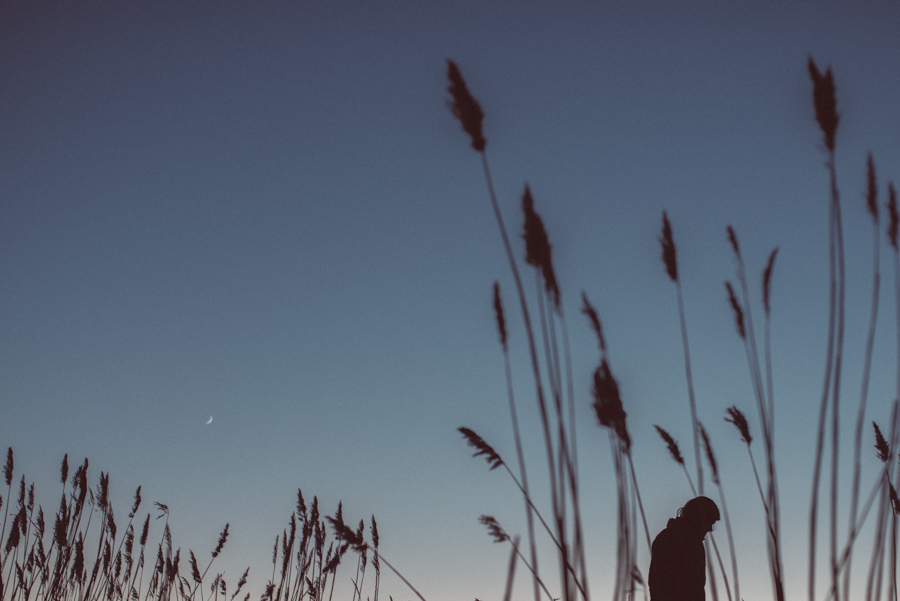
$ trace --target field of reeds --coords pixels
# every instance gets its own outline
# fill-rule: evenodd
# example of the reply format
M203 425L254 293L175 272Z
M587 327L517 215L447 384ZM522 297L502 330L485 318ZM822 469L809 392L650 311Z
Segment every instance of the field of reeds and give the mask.
M627 417L628 401L622 397L599 313L585 293L580 294L581 313L571 324L564 314L564 286L554 270L551 240L527 184L521 196L522 223L514 229L504 222L489 167L482 109L452 60L447 68L451 109L481 160L487 199L494 214L516 289L504 292L495 283L492 294L499 347L505 362L514 453L502 453L470 427L459 427L462 438L491 469L504 472L521 494L521 507L528 528L522 534L505 531L503 515L483 515L480 520L493 540L508 546L508 562L498 577L505 580L504 599L569 600L612 597L614 601L649 598L646 566L638 553L648 554L654 535L644 510L644 495L653 493L635 459ZM866 202L873 228L872 292L859 398L850 399L855 416L853 442L841 448L838 435L845 347L846 287L840 190L835 167L836 134L840 122L834 76L809 59L812 114L821 130L828 188L829 272L827 339L818 414L811 421L816 440L808 501L806 573L785 573L783 509L776 458L776 415L771 346L772 284L779 251L773 248L757 279L748 274L737 232L729 226L725 234L735 265L734 280L725 283L724 296L734 319L734 333L743 345L755 403L751 418L733 405L716 425L699 421L678 252L678 235L665 211L659 218L660 272L671 281L682 338L684 375L692 437L681 446L662 424L656 425L660 455L683 473L691 492L712 497L722 510L722 527L707 539L707 593L711 599L743 600L741 570L728 505L710 432L726 429L747 448L747 477L754 479L762 512L771 599L784 600L786 579L805 579L809 601L860 598L850 591L862 590L866 601L897 598L897 532L900 420L897 400L888 419L872 421L866 414L874 339L879 320L882 243L890 248L895 305L900 308L900 264L896 191L891 183L880 194L874 157L868 156ZM112 509L107 472L92 480L87 459L70 471L67 455L60 466L58 509L45 509L36 499L35 485L16 473L13 449L9 449L5 463L0 546L0 591L3 601L55 600L90 601L234 600L289 601L333 599L336 580L352 582L351 600L378 599L382 566L392 571L409 587L402 594L426 598L380 554L376 519L346 522L340 503L332 515L298 491L295 510L284 530L275 536L270 565L253 567L268 580L261 591L246 592L249 570L230 582L213 565L228 543L228 523L208 554L176 546L168 522L169 508L158 501L148 512L138 489L124 519ZM592 534L586 523L575 419L579 403L591 404L599 427L606 431L615 481L616 505L603 513L616 524L613 576L610 582L591 580L596 567L585 551ZM597 366L591 375L592 399L576 398L568 328L589 328L597 342ZM528 392L514 391L508 336L512 327L526 336L533 386ZM534 398L542 428L538 440L527 439L519 424L520 404ZM545 463L526 466L526 448L540 447ZM852 454L852 472L839 477L840 452ZM874 481L863 482L863 463L881 465ZM517 571L528 573L529 588L513 590ZM864 549L857 543L865 528L873 543ZM523 318L521 324L507 317L511 304ZM849 508L839 508L839 493L849 495ZM548 491L535 492L534 482L549 482ZM755 320L750 308L758 302L764 310ZM900 342L900 309L896 334Z
M847 312L847 293L842 208L835 164L835 146L840 117L832 69L822 71L811 57L807 64L812 94L811 112L819 127L829 194L827 199L829 276L827 334L818 414L807 422L815 431L806 533L808 554L805 574L785 574L783 509L776 458L776 413L771 344L772 284L779 248L772 249L758 279L748 274L736 229L728 225L725 236L735 264L734 280L725 282L725 297L733 317L735 333L744 346L759 432L751 432L747 416L736 406L729 407L717 425L699 421L691 359L691 346L679 268L676 234L664 210L658 237L663 271L673 285L682 338L684 376L692 434L685 453L663 424L654 426L674 465L683 472L693 494L710 496L720 505L723 527L706 538L707 595L712 599L742 600L740 568L727 500L709 430L727 428L747 447L749 475L755 482L762 511L771 599L784 601L786 578L805 579L809 599L897 599L897 531L895 517L900 509L895 483L900 476L898 457L898 400L880 424L866 416L874 341L878 325L881 270L880 247L886 243L892 255L895 305L900 309L900 269L898 261L898 213L895 187L888 182L886 195L879 193L874 157L867 158L865 209L871 217L873 240L871 298L859 396L847 401L855 415L854 439L842 449L839 437ZM591 402L599 426L607 430L618 505L608 513L616 522L614 581L601 583L596 596L624 600L648 598L647 566L639 561L639 549L648 556L655 533L649 528L627 420L627 402L621 396L598 312L583 292L578 324L570 324L563 311L562 288L554 269L551 243L527 183L521 196L522 229L504 224L489 165L482 110L454 61L448 61L450 107L480 158L488 201L496 218L515 287L506 296L521 314L533 378L533 392L542 427L542 440L523 441L516 410L523 393L512 390L505 298L496 282L492 298L500 344L505 359L515 452L501 454L471 428L459 427L460 434L492 470L502 467L521 493L528 531L521 536L508 534L501 526L502 517L484 515L481 519L493 540L511 545L505 600L513 597L514 573L519 563L529 572L535 599L590 599L592 566L585 556L584 512L575 425L576 403ZM592 377L591 400L575 398L568 328L589 327L596 336L599 360ZM524 445L541 445L547 464L525 466ZM862 463L882 465L873 482L862 482ZM528 483L535 470L549 483L549 491L536 492ZM539 558L537 540L550 537L552 557ZM841 451L852 454L852 470L842 475L839 470ZM864 549L857 544L864 529L871 533L872 546ZM764 313L755 320L750 307L760 302ZM896 310L898 325L895 331L900 354L900 310ZM549 495L549 507L539 507L535 500ZM521 231L525 253L513 244ZM839 496L847 496L849 508L839 507ZM800 528L794 523L789 536L795 539ZM900 368L894 398L900 397ZM530 290L528 271L538 285Z
M61 498L55 516L36 503L35 484L26 485L26 476L15 477L14 449L9 448L3 470L7 493L3 495L1 589L4 600L52 599L65 600L218 600L251 599L246 589L250 567L235 581L227 582L223 574L212 569L215 559L222 553L228 539L230 525L226 523L209 556L186 549L182 559L182 547L176 547L169 524L169 506L158 502L147 512L138 486L125 520L118 521L110 497L110 475L101 471L96 485L90 485L88 458L70 472L67 454L60 465ZM269 601L295 601L332 598L338 573L352 571L353 598L378 598L381 566L395 570L379 553L379 536L375 516L354 528L344 520L341 502L332 516L323 513L315 496L309 504L298 488L295 509L285 530L275 538L270 566L255 566L262 574L270 570L270 577L258 598ZM367 566L375 573L366 582Z

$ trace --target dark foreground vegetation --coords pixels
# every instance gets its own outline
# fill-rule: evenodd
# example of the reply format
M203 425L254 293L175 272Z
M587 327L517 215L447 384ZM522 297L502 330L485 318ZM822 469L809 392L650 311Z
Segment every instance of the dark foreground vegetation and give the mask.
M506 252L515 287L514 296L522 315L542 432L540 443L546 457L545 474L549 481L550 508L536 508L526 468L511 376L504 309L498 283L493 286L493 305L507 372L509 409L516 449L516 461L508 464L490 444L469 428L458 428L468 444L494 469L503 466L521 492L527 521L526 543L507 534L493 515L480 518L494 540L512 545L505 599L510 599L515 567L520 561L532 575L534 601L590 599L589 568L585 558L575 424L575 408L567 324L560 286L553 267L552 246L527 184L521 198L525 266L535 273L535 294L527 294L516 255L495 194L482 126L484 114L455 63L448 60L450 107L480 157L489 199ZM827 347L816 432L809 507L807 584L809 601L863 598L867 601L898 598L896 517L900 504L894 485L900 475L897 452L900 418L896 399L885 432L875 423L868 431L883 469L865 497L860 475L867 399L878 311L882 225L874 160L868 155L865 210L871 215L873 238L872 297L852 449L854 466L849 478L839 478L839 414L845 327L845 269L841 205L835 167L835 146L839 120L835 83L830 68L822 72L811 57L807 65L812 87L813 112L820 130L830 193L826 203L829 222L828 264L829 268ZM778 249L773 249L761 274L760 294L763 308L761 341L751 313L751 291L737 233L728 225L726 234L736 268L734 282L724 283L737 334L744 346L754 393L762 457L758 463L747 418L740 408L731 406L723 417L746 445L765 518L766 553L773 600L783 601L785 580L780 500L775 455L775 414L770 341L771 285ZM645 574L637 560L638 547L651 545L623 402L613 371L599 315L583 292L580 306L586 322L596 335L600 359L592 378L592 405L600 426L608 432L617 493L616 565L614 582L603 584L604 597L610 587L614 601L648 597ZM695 495L703 495L707 477L716 490L712 493L722 511L726 544L709 535L707 546L707 594L714 600L741 601L739 569L729 513L714 450L706 427L698 418L675 235L667 214L662 212L659 238L663 267L674 288L681 327L685 380L692 431L693 465L688 465L675 439L660 425L654 426L675 463L681 467ZM892 253L895 302L900 309L900 263L898 259L898 213L895 188L888 183L886 241ZM860 531L869 520L875 541L863 569L851 570ZM838 524L838 490L850 490L850 508L844 524ZM555 557L539 562L537 536L549 537ZM818 540L820 516L828 531L828 557L821 559ZM851 573L864 578L864 595L850 595ZM826 590L815 590L819 581L828 581ZM559 589L547 585L548 572ZM838 529L847 534L840 543ZM900 324L896 334L900 352Z

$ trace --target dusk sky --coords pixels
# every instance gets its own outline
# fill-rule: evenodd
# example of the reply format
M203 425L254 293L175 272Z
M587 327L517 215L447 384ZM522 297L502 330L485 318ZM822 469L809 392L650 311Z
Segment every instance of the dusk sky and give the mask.
M590 377L600 358L595 338L580 310L583 289L599 311L622 395L651 536L692 496L680 468L672 461L652 425L670 431L694 465L676 293L660 259L661 213L667 210L677 244L698 409L717 453L738 549L742 596L748 601L773 598L766 562L763 513L744 444L724 417L727 406L738 405L759 435L753 390L722 282L736 278L725 226L735 227L747 265L757 324L761 324L760 275L771 249L779 247L772 288L772 338L776 409L776 454L781 486L787 597L805 599L810 483L828 323L828 181L821 133L816 124L807 59L834 71L838 102L837 179L843 208L848 290L841 442L843 481L847 482L871 299L873 226L864 201L866 154L873 152L883 210L888 179L900 183L900 4L894 0L615 2L102 1L3 0L0 14L0 448L9 447L48 515L58 506L60 461L90 459L91 484L108 471L117 516L126 516L136 486L143 485L142 517L154 501L168 504L175 546L208 557L226 521L232 534L213 568L231 584L250 566L248 589L257 600L271 575L272 544L288 523L299 487L332 515L340 499L348 523L377 516L383 554L430 601L502 599L510 548L492 542L477 517L492 514L511 533L526 534L522 498L503 470L488 471L455 429L468 425L515 464L503 359L491 305L491 287L498 280L506 302L515 389L535 483L545 463L522 320L478 155L447 105L447 58L455 60L485 113L484 132L499 202L523 270L521 194L527 181L549 234L571 341L587 557L593 597L608 598L615 561L615 489L608 437L591 410ZM882 285L863 452L863 492L879 475L870 421L887 428L897 380L897 320L892 261L881 222ZM872 536L871 517L860 544L853 586L863 586ZM399 601L415 597L399 579L384 571L380 595ZM339 570L335 599L349 599L350 562ZM531 599L530 582L520 564L514 597ZM551 548L541 558L550 583L557 582ZM842 493L840 532L846 538L847 496ZM650 551L641 544L638 567L646 574ZM531 269L523 271L527 291L535 288ZM820 567L827 558L823 527Z

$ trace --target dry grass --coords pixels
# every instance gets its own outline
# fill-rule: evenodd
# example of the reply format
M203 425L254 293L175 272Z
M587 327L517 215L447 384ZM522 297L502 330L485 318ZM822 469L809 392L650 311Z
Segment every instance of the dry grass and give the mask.
M233 601L246 589L250 568L230 588L222 573L210 573L214 561L223 552L229 536L229 523L223 529L203 568L193 550L188 550L183 563L181 548L174 548L167 504L157 503L141 522L138 512L142 504L141 487L136 490L124 529L118 526L109 493L109 474L101 472L97 485L90 487L87 458L69 479L68 455L64 457L59 478L64 488L51 532L42 506L36 505L34 483L27 487L24 474L19 478L16 507L10 518L10 502L6 503L0 540L4 540L0 564L0 600L13 601ZM316 496L309 507L299 489L295 509L284 532L276 536L273 551L271 576L261 593L260 601L314 601L331 599L339 569L351 556L356 563L348 577L354 586L351 601L367 598L378 601L382 563L397 574L421 600L425 598L380 554L376 519L371 517L368 538L363 520L355 530L345 523L341 503L333 516L322 516ZM8 501L14 485L14 455L10 447L4 469ZM365 580L370 557L375 579L368 586ZM243 601L249 601L250 593L244 593Z
M867 164L865 206L873 221L874 242L872 299L853 447L853 470L849 479L839 475L839 410L844 347L845 301L844 249L840 196L836 178L835 151L839 118L835 80L830 68L822 72L810 57L808 64L815 118L821 130L829 184L829 246L828 334L809 505L809 558L807 579L809 600L816 601L820 484L826 452L831 458L828 501L828 570L830 585L824 594L827 599L850 599L851 559L859 534L873 506L877 505L874 544L868 567L866 601L881 599L881 587L887 587L887 598L896 599L897 536L895 514L900 505L891 474L897 466L898 414L896 402L888 441L876 426L877 452L885 467L864 504L860 505L863 428L878 312L881 237L874 161L870 154ZM561 287L552 265L550 239L535 208L535 201L527 185L522 200L525 246L523 260L535 269L537 321L532 320L518 266L500 211L488 165L481 107L469 91L457 65L448 60L450 107L480 155L490 199L515 281L528 342L548 465L553 531L559 567L560 599L590 599L583 552L583 533L579 515L577 455L573 421L567 420L562 402L563 372L571 379L567 337L556 334L565 330ZM726 300L734 316L737 333L744 346L759 419L765 469L758 471L751 444L753 440L746 417L736 406L728 409L724 420L734 425L747 449L765 517L766 544L773 599L784 601L784 573L780 519L781 509L775 457L775 409L770 331L772 277L778 248L773 249L761 274L760 296L764 311L763 348L758 349L751 308L751 292L737 234L730 225L725 233L735 261L736 285L726 281ZM583 311L599 342L600 362L593 375L592 404L600 426L608 430L617 494L616 568L612 599L636 599L645 583L635 557L641 541L637 520L643 513L624 404L610 362L599 315L583 295ZM676 463L681 466L693 491L703 494L705 480L700 451L701 437L711 471L707 475L717 487L728 537L733 590L712 535L719 570L709 561L708 588L713 601L718 598L716 581L722 579L728 599L739 599L739 560L710 436L698 420L676 243L669 215L664 211L659 239L666 275L675 284L696 463L696 487L676 441L661 427L655 426ZM898 213L894 186L889 184L887 241L893 250L898 347L900 353L900 262L897 239ZM843 545L838 539L838 489L850 489L850 506ZM502 464L513 474L492 447L465 436L495 468ZM496 283L495 302L510 387L506 321L502 317ZM526 503L533 554L532 514L540 515L527 488L518 484ZM510 388L510 397L518 457L524 480L522 445ZM536 601L540 579L537 558L532 559ZM652 546L644 518L647 550ZM897 395L900 399L900 372L898 368ZM552 399L554 412L547 407L546 398Z

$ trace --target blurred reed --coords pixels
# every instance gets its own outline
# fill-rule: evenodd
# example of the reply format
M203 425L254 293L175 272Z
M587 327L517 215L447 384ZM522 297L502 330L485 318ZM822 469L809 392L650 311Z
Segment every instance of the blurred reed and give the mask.
M821 473L828 442L831 461L829 492L829 586L827 599L849 599L853 548L872 508L877 505L873 553L869 566L866 600L879 599L882 585L887 584L889 598L896 598L897 537L894 516L900 505L891 477L895 462L900 480L900 462L885 449L895 449L898 441L898 412L895 400L889 442L875 426L878 454L886 468L861 506L863 426L865 422L880 290L880 226L874 160L868 155L864 206L873 221L873 285L853 446L853 470L848 484L842 484L839 472L839 421L845 321L845 278L843 230L835 164L836 133L840 118L832 69L821 71L811 57L806 64L812 83L814 117L822 133L828 178L829 266L827 345L813 461L809 522L808 594L810 601L816 600L817 540ZM548 464L553 531L542 517L525 482L523 443L515 408L507 342L509 333L500 300L498 283L494 285L494 306L505 361L510 409L521 479L501 460L498 453L469 429L460 428L468 443L495 468L503 464L524 497L528 524L535 600L545 581L539 578L532 516L536 514L554 541L560 568L560 599L589 598L579 507L571 364L565 326L561 287L553 267L550 239L536 210L531 188L526 185L522 199L525 263L535 269L535 292L542 345L538 345L516 258L503 219L488 166L483 128L484 112L470 92L456 63L448 61L449 105L481 159L490 200L519 297L527 339ZM736 284L725 282L727 302L744 349L757 410L765 466L761 476L755 460L748 418L736 407L727 408L725 420L735 426L746 448L765 517L766 550L774 600L785 600L781 523L781 509L775 455L775 409L771 338L773 272L778 248L771 250L761 276L761 300L764 318L762 350L758 349L745 264L736 232L730 225L725 230L736 268ZM591 404L599 424L608 431L618 499L616 558L613 600L633 599L644 582L637 562L638 514L643 522L648 552L652 548L631 451L632 442L618 383L611 371L607 345L597 311L582 294L582 310L598 340L600 363L592 375ZM705 477L701 459L701 438L710 468L708 475L717 487L729 541L732 588L714 537L710 536L728 599L740 599L739 568L731 521L709 433L699 424L677 250L670 217L664 210L659 240L666 276L675 284L696 467L696 485L675 439L660 426L654 426L675 462L681 467L694 494L703 494ZM898 350L900 354L900 255L897 241L898 213L895 189L889 182L887 240L893 250ZM838 491L841 486L850 488L846 541L838 541ZM715 564L708 562L708 584L713 600L717 599ZM562 406L564 371L569 385L567 410ZM896 396L900 399L900 369L898 365ZM561 355L557 331L562 332L564 351ZM545 384L554 406L548 409ZM885 562L889 542L890 558Z

